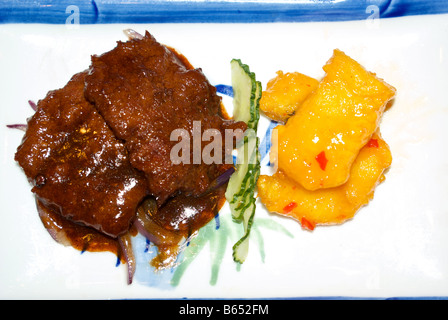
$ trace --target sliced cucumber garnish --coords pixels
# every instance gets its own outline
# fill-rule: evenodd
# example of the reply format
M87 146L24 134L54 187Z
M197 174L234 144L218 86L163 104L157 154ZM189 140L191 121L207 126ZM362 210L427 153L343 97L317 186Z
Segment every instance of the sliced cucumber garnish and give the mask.
M260 82L256 81L255 74L251 72L248 66L244 64L238 59L233 59L231 62L231 66L232 86L234 94L233 101L234 108L233 115L235 121L243 121L249 126L247 127L256 131L260 115L259 110L259 102L262 92L262 87Z
M244 64L238 59L231 60L231 68L232 84L234 95L233 101L234 107L234 120L239 121L243 121L247 124L248 128L243 140L237 147L237 157L236 170L230 178L226 192L226 198L229 203L232 214L234 220L243 224L244 230L244 234L240 239L233 247L233 257L236 262L243 263L247 257L249 246L249 236L255 213L256 206L255 201L256 199L254 194L256 183L260 173L260 167L259 140L257 136L257 128L260 115L259 110L259 102L262 92L261 83L256 81L255 74L249 70L248 66Z

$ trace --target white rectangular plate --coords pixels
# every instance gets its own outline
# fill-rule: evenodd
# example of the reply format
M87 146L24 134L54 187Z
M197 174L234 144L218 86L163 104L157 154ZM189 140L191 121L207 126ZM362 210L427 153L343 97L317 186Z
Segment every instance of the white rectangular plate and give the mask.
M381 297L448 296L448 193L448 159L446 149L448 134L448 18L446 14L348 22L249 24L135 24L78 25L12 24L0 25L0 188L1 217L0 230L0 298L101 298L236 298ZM201 67L212 84L230 84L230 59L239 58L253 70L264 87L278 70L300 72L318 78L324 75L322 68L337 47L398 89L395 103L384 115L381 125L382 135L391 147L393 161L385 182L378 187L372 202L358 213L354 219L340 226L318 227L312 232L304 231L297 222L267 213L259 203L247 261L239 268L232 260L231 247L242 233L241 225L232 223L227 205L220 211L220 228L206 233L212 240L188 249L197 252L181 275L172 270L155 274L148 264L149 256L141 239L135 242L139 262L134 284L126 285L126 266L116 266L116 257L108 253L83 253L61 246L52 240L39 220L28 182L13 158L24 132L7 128L6 124L23 123L33 112L26 101L42 99L48 91L62 87L73 74L88 68L91 54L100 54L114 48L116 40L127 40L121 30L129 28L141 32L148 30L160 42L175 48L186 56L195 67ZM259 134L262 139L269 122L265 117L260 122ZM223 97L227 109L232 110L231 98ZM178 283L172 284L173 276Z

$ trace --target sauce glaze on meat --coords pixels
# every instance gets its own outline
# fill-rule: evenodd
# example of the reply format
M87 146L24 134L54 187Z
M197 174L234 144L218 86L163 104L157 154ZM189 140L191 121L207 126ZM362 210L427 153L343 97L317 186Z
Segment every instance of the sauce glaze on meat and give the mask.
M129 229L137 208L147 191L144 177L130 165L128 153L123 144L115 136L93 106L84 99L83 91L86 72L75 74L64 88L49 92L44 100L39 101L36 113L30 118L24 138L16 153L16 159L33 185L32 190L42 204L57 212L67 219L86 225L115 238Z
M143 233L161 249L176 253L172 245L182 237L188 237L207 223L215 216L224 202L225 185L209 191L213 181L229 168L229 164L206 163L172 164L170 157L171 148L178 142L170 139L171 131L183 128L193 135L193 121L200 121L202 131L212 128L220 131L223 138L225 129L246 129L246 124L228 119L215 88L208 81L200 69L194 69L183 56L159 43L147 32L143 38L118 43L116 48L100 56L92 56L91 68L73 76L64 88L48 92L46 97L38 102L36 114L28 120L26 133L15 157L33 186L41 221L57 241L71 245L79 250L120 252L117 239L138 229L133 226L138 222L137 211L147 221L138 225L146 228ZM150 212L145 204L149 201L156 203Z
M94 104L118 138L123 140L128 150L132 166L145 173L150 193L155 196L160 206L172 195L180 192L189 195L198 195L206 191L207 187L220 173L220 164L209 165L204 163L194 164L192 158L189 164L173 164L170 158L170 150L178 141L170 141L171 132L177 129L185 129L193 138L193 121L200 121L201 129L199 140L205 130L214 128L220 130L221 136L225 136L224 130L235 125L232 121L225 120L221 115L221 99L216 93L216 88L210 84L200 69L194 69L172 50L159 43L148 32L142 40L133 39L127 42L119 42L116 48L99 56L92 57L92 62L86 81L86 98ZM192 144L190 150L194 150Z

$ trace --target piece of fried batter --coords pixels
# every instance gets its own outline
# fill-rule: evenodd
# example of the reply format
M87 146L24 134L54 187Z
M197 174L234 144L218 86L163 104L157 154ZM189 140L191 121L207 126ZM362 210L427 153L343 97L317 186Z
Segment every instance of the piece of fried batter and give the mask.
M286 122L289 117L293 115L296 110L300 107L303 102L317 87L319 83L318 80L298 72L286 72L278 71L277 76L268 82L266 88L263 92L260 101L260 108L265 115L274 120L280 122Z
M285 125L281 125L276 128L278 135L278 154L271 154L271 160L290 178L307 190L313 190L336 187L343 184L348 180L352 165L361 149L370 139L377 128L387 104L395 95L395 89L365 69L358 63L339 50L334 50L334 55L324 67L326 74L315 91L307 98Z
M385 141L381 138L379 133L375 133L367 144L361 150L351 168L350 177L346 183L340 186L312 191L306 189L289 177L283 171L277 171L273 176L261 175L257 183L258 189L258 195L261 201L270 212L275 212L298 220L304 228L313 230L316 225L324 225L339 224L353 217L360 208L368 203L373 197L376 186L385 179L384 172L391 164L392 158L390 150Z

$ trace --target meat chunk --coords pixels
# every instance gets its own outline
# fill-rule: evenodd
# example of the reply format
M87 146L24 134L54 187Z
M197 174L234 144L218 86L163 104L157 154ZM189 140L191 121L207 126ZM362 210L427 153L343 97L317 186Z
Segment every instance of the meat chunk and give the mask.
M135 39L125 42L119 42L116 48L99 56L93 56L86 82L86 98L93 103L118 138L123 140L129 152L131 165L145 173L150 193L155 196L159 205L165 203L168 198L177 194L196 196L204 192L212 181L219 175L219 164L206 164L202 161L196 163L191 156L189 163L174 163L170 158L171 149L180 141L171 141L171 134L175 129L187 130L191 139L191 152L194 152L193 137L200 140L206 129L218 129L224 139L224 128L232 128L233 122L225 119L221 114L221 99L216 93L215 87L210 84L200 69L193 69L179 54L159 43L147 32L142 39ZM194 123L200 124L200 132L194 137Z
M64 88L49 92L43 100L39 101L37 111L28 122L28 127L22 142L18 149L15 157L33 186L32 190L36 195L40 203L70 220L93 228L112 237L116 237L128 230L140 202L147 193L145 178L131 166L125 146L116 138L96 110L84 97L84 84L86 72L75 74Z

